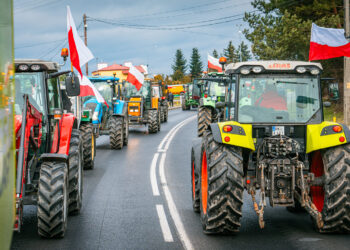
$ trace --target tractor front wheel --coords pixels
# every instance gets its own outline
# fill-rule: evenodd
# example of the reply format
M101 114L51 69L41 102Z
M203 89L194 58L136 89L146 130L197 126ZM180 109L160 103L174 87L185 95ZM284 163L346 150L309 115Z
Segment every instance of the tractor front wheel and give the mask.
M202 158L200 176L200 208L202 225L205 233L231 233L238 232L241 225L240 220L242 216L243 194L244 189L243 182L244 177L242 152L242 148L216 143L210 130L203 135L202 152L201 151Z
M80 138L80 131L77 129L72 129L72 131L69 152L69 177L68 175L69 183L69 206L68 210L70 215L74 215L79 214L82 204L83 182L83 169L82 162L83 149Z
M149 110L148 113L148 129L149 133L156 133L158 130L158 126L159 116L157 110Z
M322 152L318 151L314 152L312 156L311 171L316 177L323 177L325 181L324 186L311 186L310 191L311 198L317 209L322 214L324 225L319 231L325 233L350 233L350 148L348 144L335 147L329 148Z
M124 134L123 125L124 124L123 117L117 117L113 116L109 118L109 126L110 144L112 149L122 149L123 147L124 140L123 137Z
M83 157L82 155L84 169L86 170L90 170L94 168L94 160L96 153L96 147L95 149L96 142L96 138L93 132L93 127L91 123L83 123L85 124L81 124L80 129L82 141L83 149Z
M168 107L166 104L164 115L164 122L167 122L168 120Z
M126 146L128 145L129 127L129 119L127 115L124 118L124 128L123 141L124 139L123 143L125 147Z
M48 238L60 238L64 237L67 225L68 203L68 172L66 163L60 162L43 162L40 168L40 172L38 192L37 214L38 220L38 234L43 237Z
M209 125L212 121L212 110L209 108L203 107L199 107L197 119L198 129L198 136L201 137L207 129Z

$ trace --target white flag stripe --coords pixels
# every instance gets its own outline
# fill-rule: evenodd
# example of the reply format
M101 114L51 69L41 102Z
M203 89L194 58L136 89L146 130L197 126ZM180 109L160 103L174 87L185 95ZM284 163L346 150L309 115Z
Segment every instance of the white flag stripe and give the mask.
M89 48L85 46L85 44L81 38L80 37L76 29L75 23L73 18L71 14L70 8L71 7L67 6L67 29L68 33L71 27L72 29L73 35L76 47L79 57L79 61L80 67L81 67L87 63L89 61L95 57L93 55Z
M137 68L132 65L131 66L129 70L129 74L133 75L140 83L142 85L144 82L144 76Z
M331 47L337 47L345 45L349 43L346 39L344 35L344 29L326 28L320 27L313 23L312 25L311 38L311 42L313 42L322 45L327 45Z
M220 63L219 64L219 59L213 57L208 54L208 61L212 64L221 68L222 67Z
M83 75L83 79L82 80L80 74L78 74L79 79L80 81L80 85L83 86L87 86L93 90L91 91L93 91L98 102L102 103L106 103L105 99L102 96L99 92L91 82L85 75Z

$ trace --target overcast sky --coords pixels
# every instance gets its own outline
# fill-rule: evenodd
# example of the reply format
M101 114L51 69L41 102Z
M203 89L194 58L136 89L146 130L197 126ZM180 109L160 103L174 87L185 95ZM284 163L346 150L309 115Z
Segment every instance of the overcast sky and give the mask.
M201 53L203 64L207 64L207 53L211 53L215 48L220 53L227 45L229 40L233 40L234 45L238 45L245 37L239 32L248 26L242 21L244 12L252 11L251 0L136 0L130 1L110 0L14 0L15 48L15 58L37 58L60 61L60 50L63 46L67 47L66 18L66 5L70 6L73 17L77 27L82 21L82 17L85 12L88 17L88 46L96 58L89 62L89 71L96 69L96 62L116 63L121 64L130 60L134 65L145 64L149 66L149 71L153 74L161 73L166 74L172 74L171 66L176 49L182 49L188 61L193 47L197 47ZM83 25L78 32L82 35ZM97 19L105 22L100 22L91 19ZM113 26L106 22L113 22Z

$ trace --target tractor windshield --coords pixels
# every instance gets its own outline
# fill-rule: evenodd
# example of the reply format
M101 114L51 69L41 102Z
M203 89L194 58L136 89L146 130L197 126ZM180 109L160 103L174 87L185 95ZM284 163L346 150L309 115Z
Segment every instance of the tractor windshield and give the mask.
M153 87L152 85L152 96L155 97L160 98L161 97L160 94L160 87L158 85L154 85Z
M276 75L268 75L240 76L239 85L238 121L242 123L305 123L309 121L316 112L320 109L319 88L318 78L315 76L307 76L290 74Z
M142 96L145 98L149 98L151 93L150 92L150 88L151 82L149 81L144 81L144 82L141 88L138 91L134 85L128 82L125 83L125 95L128 99L132 97L138 96Z
M106 102L111 102L112 96L112 92L111 87L108 82L104 81L100 81L98 82L93 82L93 83L95 87L103 97L104 98Z
M15 99L15 113L18 115L22 115L22 110L24 102L23 95L28 93L28 98L30 103L39 111L44 115L46 114L44 105L45 99L43 84L43 72L30 73L26 72L27 73L15 73L15 90L16 94Z
M225 96L225 86L224 82L220 81L213 81L209 80L208 83L208 95L210 96L214 96L218 98L224 98Z

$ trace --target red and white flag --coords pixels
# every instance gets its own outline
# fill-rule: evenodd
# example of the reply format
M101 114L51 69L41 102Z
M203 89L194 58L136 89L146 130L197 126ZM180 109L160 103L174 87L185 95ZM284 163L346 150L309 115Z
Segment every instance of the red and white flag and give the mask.
M108 106L107 102L105 100L103 97L92 83L84 74L82 78L80 75L78 75L80 83L80 95L78 96L95 96L98 102L103 103L104 103Z
M350 45L349 41L345 38L344 33L344 29L324 28L320 27L313 23L312 25L310 46L309 55L309 61L316 60L320 60L332 58L345 56L350 57Z
M127 81L134 85L138 91L141 88L144 82L144 76L137 68L132 65L131 65L129 69L128 75L126 81Z
M220 63L219 64L219 59L213 57L208 54L208 68L217 70L218 72L222 72L222 67Z
M87 48L77 32L74 20L73 20L69 6L67 6L67 26L70 55L71 62L74 68L79 72L81 77L83 77L81 67L87 63L89 61L94 58L94 57L91 51Z

